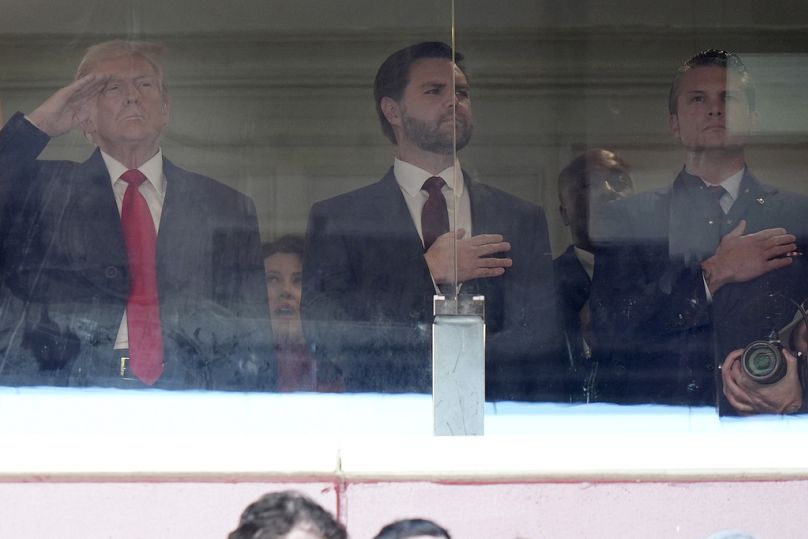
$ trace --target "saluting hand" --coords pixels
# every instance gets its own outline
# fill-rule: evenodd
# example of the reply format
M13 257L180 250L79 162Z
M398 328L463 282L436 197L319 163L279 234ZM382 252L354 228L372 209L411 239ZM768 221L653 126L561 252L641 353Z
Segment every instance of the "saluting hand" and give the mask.
M70 131L88 117L89 111L87 106L90 99L96 96L104 87L109 77L96 74L88 74L56 92L31 113L28 115L28 119L41 130L51 137L57 137Z

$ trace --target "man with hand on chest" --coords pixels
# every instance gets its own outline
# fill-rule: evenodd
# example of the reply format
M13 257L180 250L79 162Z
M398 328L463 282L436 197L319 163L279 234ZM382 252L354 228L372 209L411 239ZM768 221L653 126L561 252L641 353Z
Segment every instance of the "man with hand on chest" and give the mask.
M469 86L461 55L442 42L424 42L401 49L387 58L377 72L374 90L377 111L384 134L397 148L395 164L379 182L313 205L309 220L304 263L302 311L307 338L317 354L337 364L342 371L347 391L428 392L431 387L431 344L432 298L437 292L485 295L486 326L486 393L488 399L557 399L564 374L560 351L561 338L555 308L551 258L545 217L541 208L471 179L461 170L455 154L469 143L473 126Z
M792 319L798 303L808 294L805 263L797 248L808 236L808 198L765 185L752 175L746 163L745 148L754 129L756 117L754 86L744 65L736 55L713 49L699 53L678 69L669 95L669 122L672 133L684 146L685 166L670 187L612 203L604 218L594 273L592 304L593 323L598 343L599 368L596 389L600 400L630 403L652 402L668 404L702 405L715 404L721 392L716 388L718 366L727 353L786 325Z

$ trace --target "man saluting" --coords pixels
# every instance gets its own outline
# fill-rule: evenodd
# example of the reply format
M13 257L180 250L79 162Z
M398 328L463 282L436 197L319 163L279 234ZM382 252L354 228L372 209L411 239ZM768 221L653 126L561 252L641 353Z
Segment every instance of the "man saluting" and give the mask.
M170 105L159 59L162 49L155 44L115 40L89 47L78 68L75 82L58 91L27 116L17 112L0 132L0 216L2 220L3 290L0 323L0 383L13 384L102 385L137 387L251 389L271 385L272 369L267 355L269 326L257 221L253 202L244 195L212 179L179 168L163 157L158 141L170 118ZM97 148L84 163L36 160L50 140L78 127Z

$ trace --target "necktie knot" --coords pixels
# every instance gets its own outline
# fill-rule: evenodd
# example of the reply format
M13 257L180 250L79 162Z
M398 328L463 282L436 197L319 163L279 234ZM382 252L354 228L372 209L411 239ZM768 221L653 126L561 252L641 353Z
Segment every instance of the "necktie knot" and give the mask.
M719 185L712 185L707 186L707 190L717 201L727 192L725 188Z
M140 171L136 169L130 169L125 172L120 178L127 183L136 187L140 186L147 179L145 175Z
M436 193L440 193L443 187L447 183L440 177L434 176L427 179L423 184L422 189L426 191L431 196Z

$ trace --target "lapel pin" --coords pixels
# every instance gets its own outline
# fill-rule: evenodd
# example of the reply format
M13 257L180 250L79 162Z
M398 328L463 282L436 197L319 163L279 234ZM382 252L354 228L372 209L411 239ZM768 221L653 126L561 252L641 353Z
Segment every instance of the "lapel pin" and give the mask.
M762 197L758 197L756 200L757 203L761 205L765 204L765 199Z

